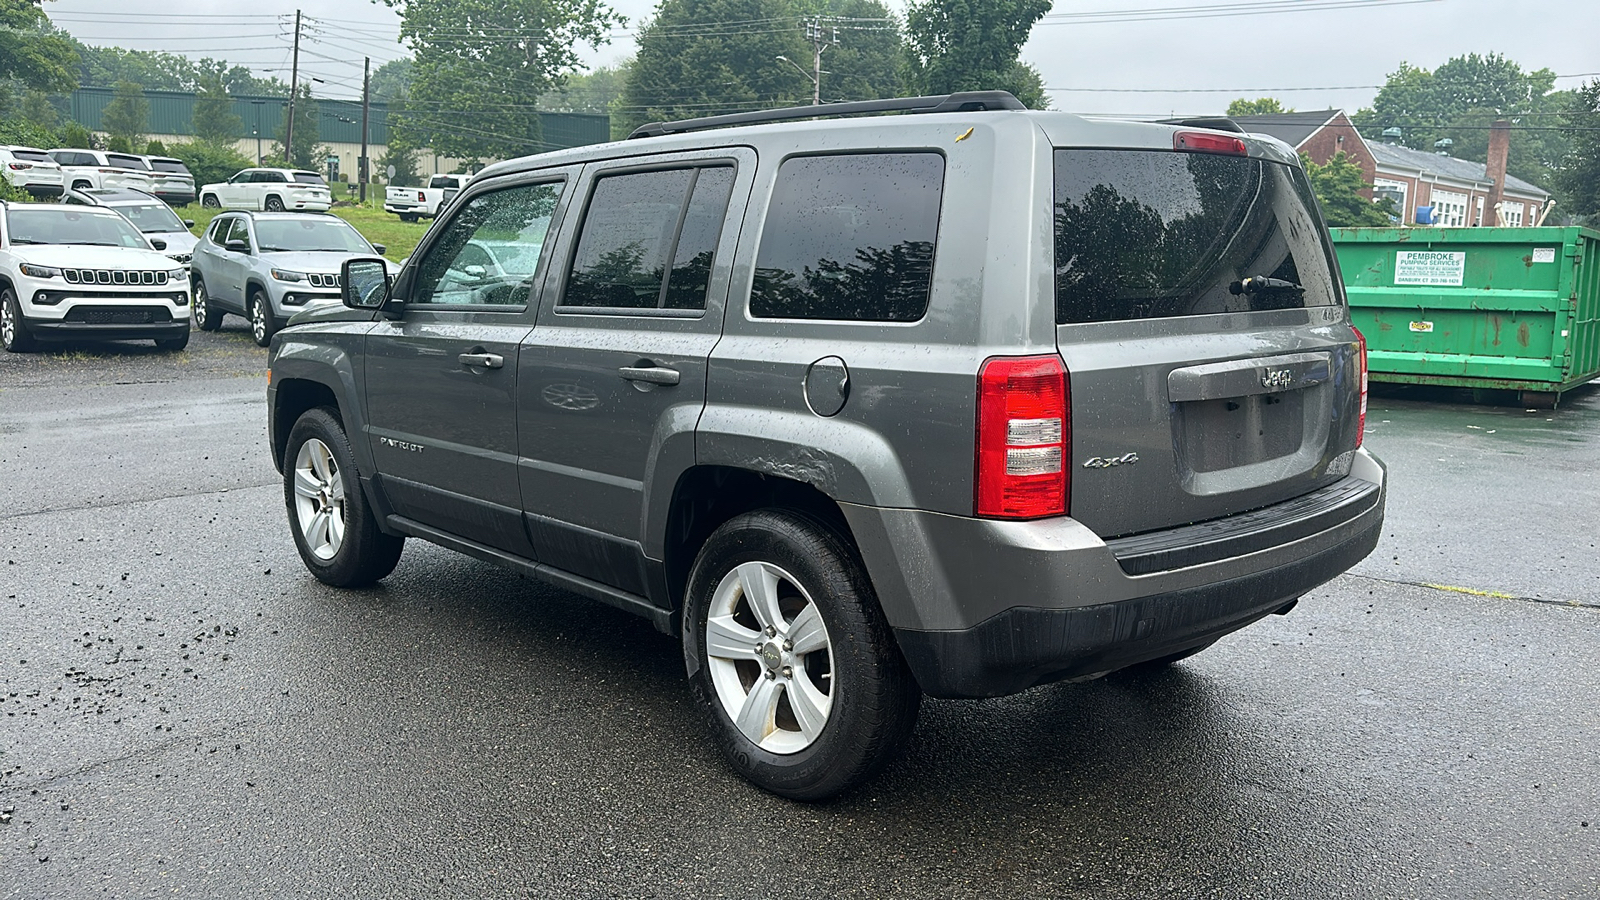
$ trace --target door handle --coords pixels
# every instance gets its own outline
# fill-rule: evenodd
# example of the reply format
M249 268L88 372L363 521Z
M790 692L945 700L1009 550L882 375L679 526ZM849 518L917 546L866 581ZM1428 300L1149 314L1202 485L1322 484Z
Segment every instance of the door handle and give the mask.
M495 369L503 367L504 361L503 357L497 354L482 352L476 353L464 353L458 356L458 360L463 366Z
M680 384L680 374L677 370L665 367L653 366L651 367L623 367L618 371L623 379L631 381L670 386Z

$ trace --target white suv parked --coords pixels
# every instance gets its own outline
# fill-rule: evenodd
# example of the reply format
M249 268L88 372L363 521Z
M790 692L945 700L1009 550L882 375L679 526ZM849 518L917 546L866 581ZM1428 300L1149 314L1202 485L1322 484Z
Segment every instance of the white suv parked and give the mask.
M141 158L133 155L81 149L57 148L47 153L61 168L66 188L76 190L88 188L126 188L150 192L154 186L146 165Z
M44 150L20 146L0 146L0 169L11 184L36 196L60 196L63 192L63 176L59 166Z
M240 171L227 182L205 185L199 190L201 203L203 207L275 211L327 211L331 205L330 190L322 175L314 171L271 168L255 168Z
M177 350L186 346L190 333L187 269L158 251L166 248L163 241L150 241L124 217L109 209L59 204L0 204L0 342L9 353L35 350L39 341L81 339L92 340L153 339L160 349Z

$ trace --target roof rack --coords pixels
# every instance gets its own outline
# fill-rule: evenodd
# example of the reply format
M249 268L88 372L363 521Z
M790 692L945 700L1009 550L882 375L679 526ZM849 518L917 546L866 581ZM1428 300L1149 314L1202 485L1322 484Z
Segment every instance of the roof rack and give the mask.
M974 91L954 93L946 95L861 101L773 109L648 124L639 127L629 135L629 139L651 137L724 127L803 119L895 112L943 113L991 110L1023 110L1028 108L1007 91Z
M1197 117L1159 120L1158 124L1164 124L1185 127L1201 128L1238 133L1246 133L1244 129L1232 119L1227 117Z

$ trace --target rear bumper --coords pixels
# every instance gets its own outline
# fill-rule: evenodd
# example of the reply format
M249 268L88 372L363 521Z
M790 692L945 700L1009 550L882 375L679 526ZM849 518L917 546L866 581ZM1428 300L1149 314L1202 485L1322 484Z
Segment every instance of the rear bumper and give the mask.
M153 193L157 198L172 206L183 206L193 203L197 197L193 190L176 190L158 190Z
M1290 500L1276 518L1270 509L1237 516L1254 524L1207 535L1190 526L1172 531L1197 538L1204 551L1171 555L1175 567L1150 572L1150 543L1105 542L1071 519L1003 522L847 505L843 506L887 617L911 669L925 692L938 697L1000 696L1055 680L1103 673L1202 644L1250 624L1342 573L1371 552L1379 537L1384 516L1385 472L1377 460L1360 450L1342 500L1318 506Z

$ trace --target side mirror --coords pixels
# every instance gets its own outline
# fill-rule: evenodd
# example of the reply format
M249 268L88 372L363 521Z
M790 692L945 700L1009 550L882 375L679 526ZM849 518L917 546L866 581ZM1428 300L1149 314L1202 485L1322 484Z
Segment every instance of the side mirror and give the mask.
M484 267L480 265L467 265L464 269L465 274L472 278L478 279L482 279L486 276L486 271Z
M157 238L152 238L150 241L151 246L158 251L166 250L168 245L165 240Z
M248 254L252 251L249 242L245 240L229 240L224 244L226 251Z
M184 219L182 221L185 227L189 229L193 228L195 224L195 221L191 219Z
M376 252L380 255L384 255L386 252L386 245L382 244L378 244L374 243L372 246Z
M380 310L388 303L391 286L387 263L379 258L353 258L345 261L341 267L341 297L344 305L353 309L368 310Z

